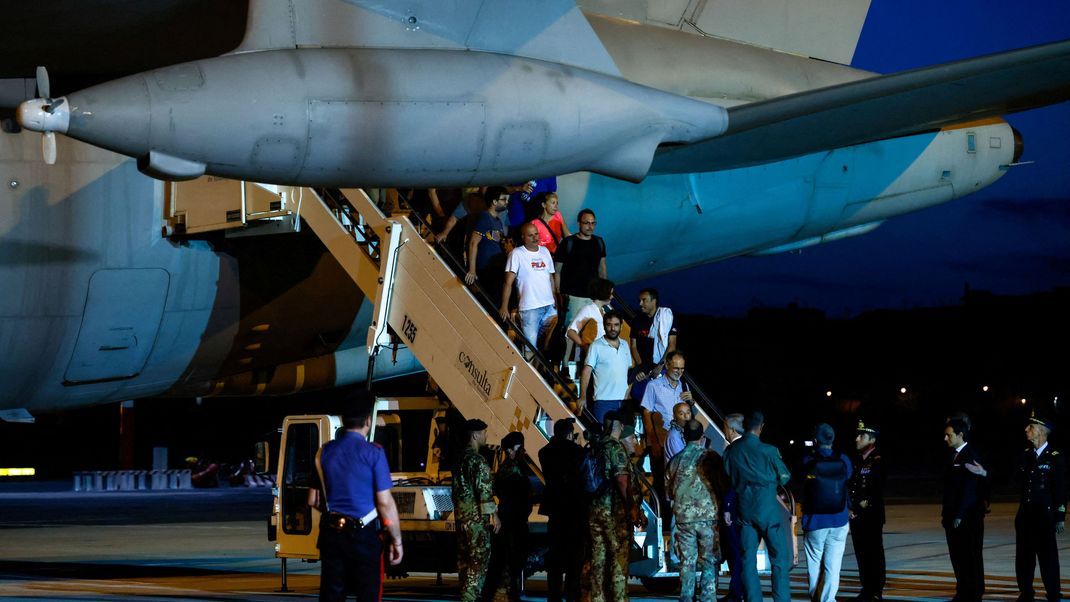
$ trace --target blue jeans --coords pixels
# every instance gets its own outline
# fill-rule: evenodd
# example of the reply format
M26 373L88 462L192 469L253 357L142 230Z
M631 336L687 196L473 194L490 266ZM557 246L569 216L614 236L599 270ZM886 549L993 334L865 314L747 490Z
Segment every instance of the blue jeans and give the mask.
M616 411L620 409L622 403L621 400L595 400L591 409L593 415L600 426L603 423L605 415L611 411Z
M550 320L557 315L557 311L553 305L549 305L541 307L519 311L522 331L526 339L534 346L538 349L541 337L544 333Z

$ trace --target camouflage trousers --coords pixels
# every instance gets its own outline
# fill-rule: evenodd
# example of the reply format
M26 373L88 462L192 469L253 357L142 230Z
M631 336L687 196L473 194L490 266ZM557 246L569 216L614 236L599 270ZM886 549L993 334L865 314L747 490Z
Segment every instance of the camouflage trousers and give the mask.
M581 599L587 602L616 602L628 600L627 584L629 563L628 563L631 532L625 513L620 509L609 510L602 508L592 507L589 519L590 550L588 559L583 568Z
M679 601L690 602L695 599L696 589L696 574L702 572L697 599L704 601L716 599L718 580L717 570L719 565L716 521L703 521L701 522L676 523L675 544L676 552L681 561L680 571L681 581L681 591Z
M457 561L461 587L461 602L475 602L481 598L490 562L492 535L491 531L482 520L477 519L463 521L457 520L458 557Z

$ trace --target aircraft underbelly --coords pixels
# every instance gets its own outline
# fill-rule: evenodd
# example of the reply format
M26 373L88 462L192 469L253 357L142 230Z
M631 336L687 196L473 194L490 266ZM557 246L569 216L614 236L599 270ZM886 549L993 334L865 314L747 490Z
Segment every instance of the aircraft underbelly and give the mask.
M705 173L651 176L637 185L592 174L573 174L559 179L562 212L570 215L587 206L598 211L598 233L605 238L611 253L610 274L616 282L626 282L742 254L755 253L862 224L868 224L939 203L985 186L1003 174L999 166L1010 160L1011 130L1005 123L976 127L975 139L989 140L989 148L978 148L975 154L966 154L965 131L926 133L817 153L759 166ZM970 182L970 187L956 189L956 182Z

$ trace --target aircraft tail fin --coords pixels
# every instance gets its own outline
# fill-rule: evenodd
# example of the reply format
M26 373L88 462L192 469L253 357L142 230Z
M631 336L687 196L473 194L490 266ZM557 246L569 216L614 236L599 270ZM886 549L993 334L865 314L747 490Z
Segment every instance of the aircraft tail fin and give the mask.
M574 0L448 0L250 0L245 37L235 53L272 49L332 47L448 49L494 52L555 62L618 76L619 71Z

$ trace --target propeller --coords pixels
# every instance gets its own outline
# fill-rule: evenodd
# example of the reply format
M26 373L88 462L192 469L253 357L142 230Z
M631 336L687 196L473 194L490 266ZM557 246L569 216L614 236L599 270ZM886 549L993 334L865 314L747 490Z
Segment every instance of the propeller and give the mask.
M17 113L18 121L22 127L31 131L38 131L42 133L42 152L45 162L50 165L55 163L57 154L55 132L67 133L70 116L65 97L55 98L51 97L50 80L47 70L44 66L37 66L36 75L37 98L24 102L20 105Z

